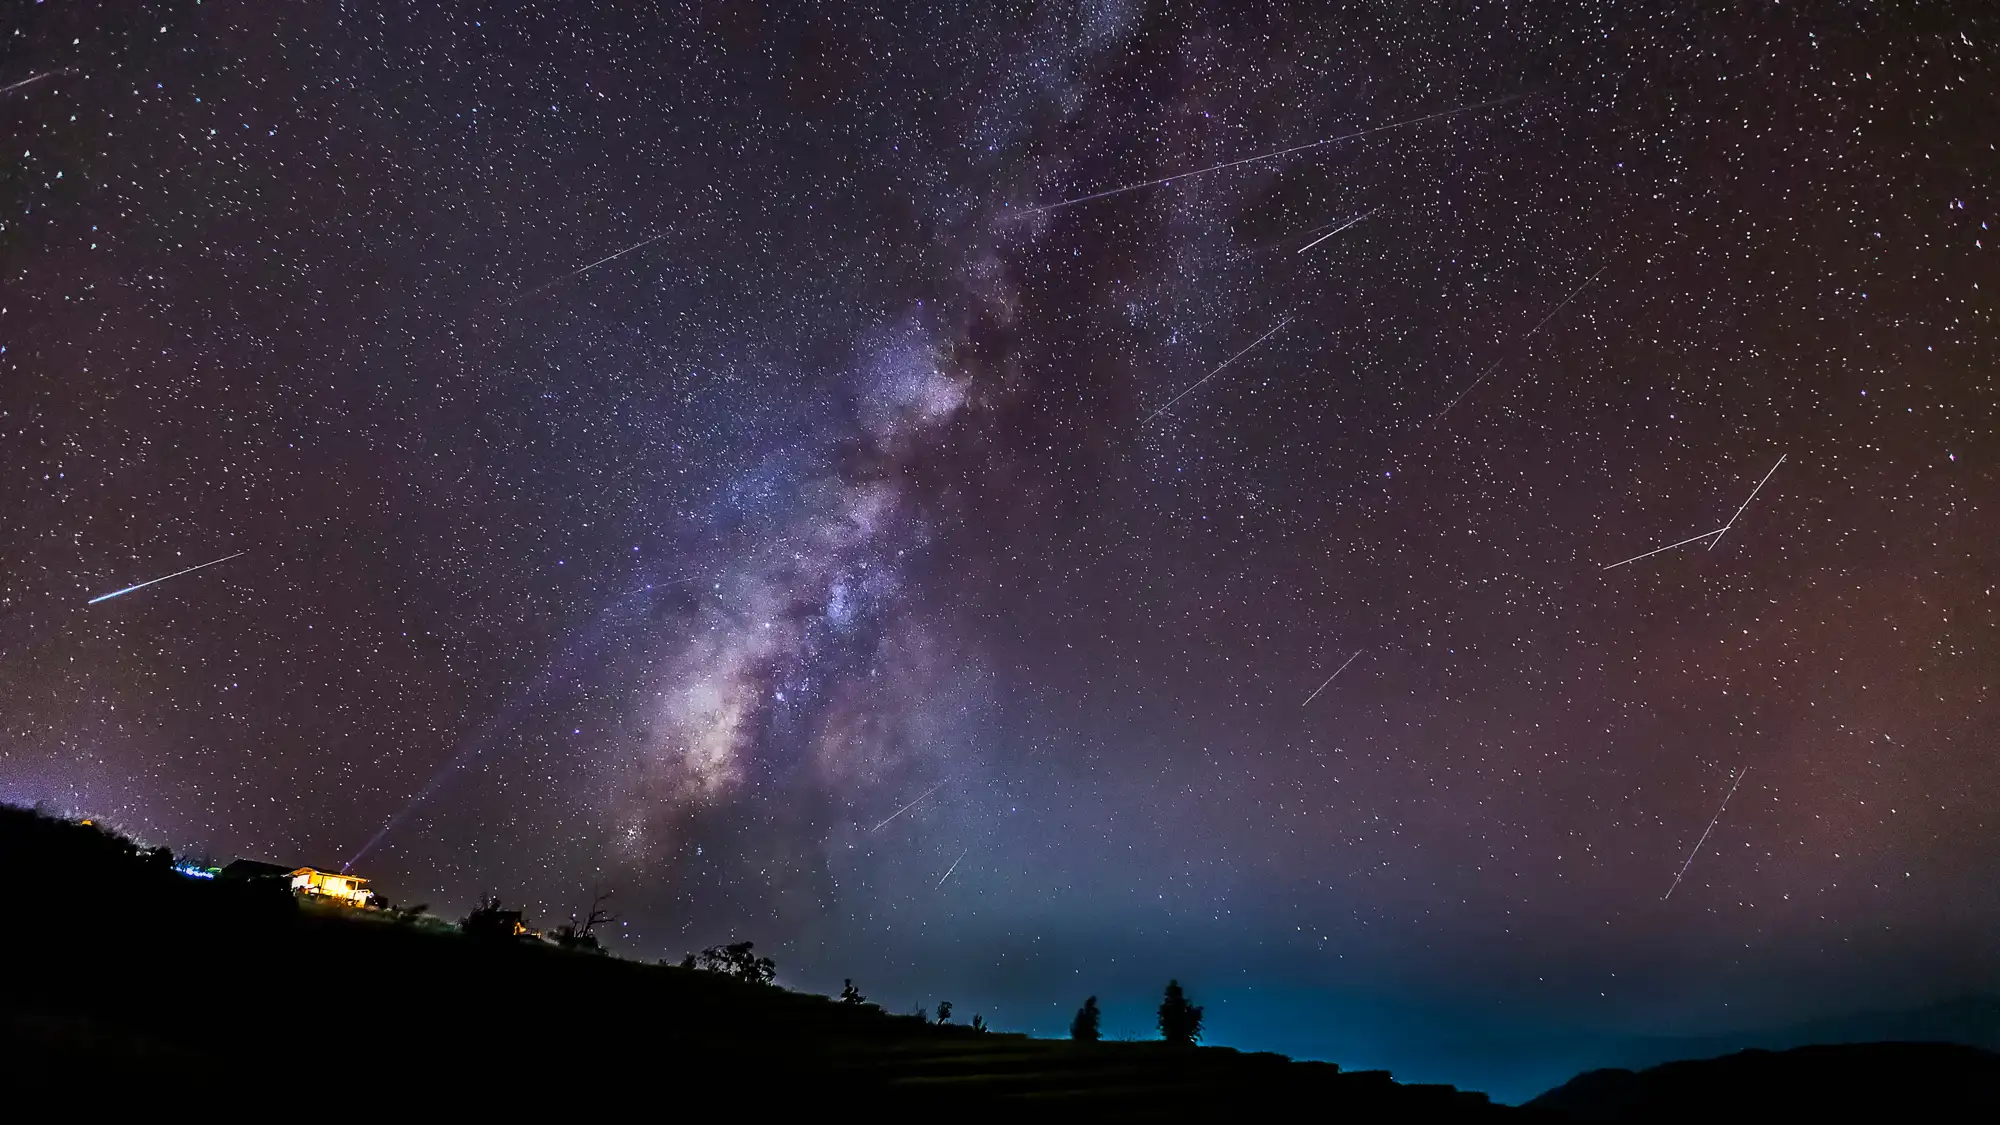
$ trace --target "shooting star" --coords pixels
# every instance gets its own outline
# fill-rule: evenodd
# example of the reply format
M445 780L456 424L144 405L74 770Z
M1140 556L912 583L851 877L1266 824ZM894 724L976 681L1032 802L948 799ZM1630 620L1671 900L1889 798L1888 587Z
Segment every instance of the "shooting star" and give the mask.
M1608 570L1647 558L1654 555L1706 539L1711 539L1708 549L1712 550L1723 534L1729 530L1787 457L1782 454L1769 472L1759 482L1750 495L1736 511L1729 522L1721 527L1632 557L1606 566L1601 569Z
M1337 678L1364 650L1357 650L1303 702L1302 707L1307 706Z
M520 303L616 259L652 245L667 238L674 232L670 230L615 252L535 288L506 299L503 303L510 304Z
M1714 536L1719 536L1724 529L1716 529L1681 541L1651 550L1642 554L1608 565L1602 569L1606 570L1629 564L1652 556Z
M1732 785L1722 800L1721 804L1687 858L1662 901L1668 899L1679 884L1722 815L1728 802L1740 784L1743 775L1747 774L1749 766L1745 766L1735 773Z
M947 783L942 781L894 812L870 829L870 833L876 832L882 827L926 799Z
M1579 294L1598 279L1608 267L1608 262L1575 288L1531 329L1520 338L1519 343L1524 343L1534 336ZM1484 382L1503 362L1505 356L1492 362L1469 386L1462 390L1432 419L1433 423L1440 420L1464 398Z
M1332 237L1347 230L1376 213L1379 208L1357 216L1340 225L1301 247L1296 253L1303 253Z
M1187 395L1197 389L1225 369L1286 327L1292 319L1288 316L1280 320L1276 325L1243 349L1222 362L1197 381L1183 390L1162 406L1145 416L1140 423L1142 427L1170 408Z
M1749 496L1732 516L1730 521L1715 533L1716 538L1710 544L1708 549L1712 551L1724 533L1731 528L1743 512L1747 508L1764 485L1784 462L1786 456L1781 454L1780 458L1760 481Z
M1445 117L1511 103L1525 96L1517 94L1392 122L1304 144L1217 164L1148 181L1120 186L1098 192L1025 209L1014 213L1014 218L1042 214L1084 203L1165 185L1179 180L1249 164L1278 159L1298 153L1390 130L1414 125Z
M207 562L89 599L86 605L92 605L136 591L149 586L191 573L241 556L248 552L241 551Z
M43 80L61 72L57 71L51 71L37 74L25 79L20 80L0 88L0 94L10 93Z
M969 846L947 869L933 889L941 888L946 880L948 880L952 873L958 865L969 852Z

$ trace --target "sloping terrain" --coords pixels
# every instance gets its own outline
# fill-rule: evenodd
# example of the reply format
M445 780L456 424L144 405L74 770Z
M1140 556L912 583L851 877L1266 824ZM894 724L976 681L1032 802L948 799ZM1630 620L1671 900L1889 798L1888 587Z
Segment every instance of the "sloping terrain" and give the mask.
M1726 1119L1923 1121L2000 1119L2000 1054L1957 1044L1929 1043L1878 1043L1807 1046L1780 1052L1749 1050L1717 1058L1674 1062L1638 1071L1607 1069L1588 1072L1526 1103L1525 1110L1573 1122L1636 1122Z
M267 1098L333 1098L333 1104L451 1106L634 1105L760 1116L780 1106L999 1115L1025 1113L1097 1120L1182 1120L1297 1107L1355 1119L1465 1120L1509 1114L1475 1093L1394 1083L1387 1075L1217 1048L1177 1049L1158 1043L1075 1044L949 1027L704 972L399 924L374 911L302 908L280 887L193 880L108 832L0 808L0 869L17 872L0 937L9 986L0 996L0 1070L10 1094L89 1104L105 1092L143 1090L154 1103L227 1104Z

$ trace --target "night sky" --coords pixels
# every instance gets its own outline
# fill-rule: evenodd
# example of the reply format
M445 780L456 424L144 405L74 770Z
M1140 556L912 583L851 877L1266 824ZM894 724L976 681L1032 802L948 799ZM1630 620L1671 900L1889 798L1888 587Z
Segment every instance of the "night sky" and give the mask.
M1103 997L1109 1034L1142 1034L1169 975L1208 1006L1209 1039L1518 1093L1564 1076L1554 1056L1499 1065L1471 1039L1728 1028L1992 987L2000 975L1999 349L1995 334L2000 18L1989 5L1412 4L857 5L17 3L0 21L0 724L0 799L102 818L178 851L340 865L453 918L488 891L553 922L611 887L622 954L653 959L745 937L795 986L836 991L843 976L895 1012L947 998L1001 1028L1059 1035L1085 994ZM87 599L239 551L241 557L94 605Z

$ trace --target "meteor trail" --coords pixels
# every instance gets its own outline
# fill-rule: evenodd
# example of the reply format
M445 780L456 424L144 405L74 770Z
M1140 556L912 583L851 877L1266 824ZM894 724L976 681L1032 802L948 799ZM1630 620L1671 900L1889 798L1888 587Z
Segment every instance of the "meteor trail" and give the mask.
M1655 549L1622 561L1610 564L1602 569L1608 570L1647 558L1660 553L1714 536L1719 536L1724 529L1717 529L1671 544Z
M1706 539L1711 539L1708 549L1712 550L1724 533L1729 530L1787 457L1782 454L1769 472L1759 482L1750 495L1736 511L1724 526L1644 553L1606 566L1601 569L1608 570L1647 558L1660 553Z
M934 888L935 889L941 888L945 881L948 880L955 868L969 852L969 846L947 869Z
M941 781L915 799L898 809L869 830L871 834L878 830L894 819L929 797L946 783Z
M1187 395L1205 383L1288 325L1291 317L1285 317L1276 325L1243 349L1222 362L1193 384L1183 390L1162 406L1147 415L1140 423L1142 427L1170 408Z
M0 94L8 93L40 81L59 72L52 71L37 74L25 79L20 80L0 88Z
M136 591L145 587L200 570L241 556L248 552L240 551L230 555L181 570L164 576L149 580L89 599L86 604L92 605Z
M506 299L505 303L517 303L527 300L560 284L625 255L652 245L666 238L673 232L668 231L615 252L580 268L563 275L536 288Z
M1303 253L1324 241L1356 225L1360 222L1373 215L1379 208L1362 214L1355 217L1300 248L1296 253Z
M1708 549L1712 551L1724 533L1729 530L1765 484L1782 464L1785 459L1785 455L1781 455L1779 459L1761 480L1750 495L1732 516L1730 521L1715 533L1716 538L1710 544Z
M1687 858L1662 901L1669 899L1723 813L1729 800L1733 795L1742 778L1748 771L1749 766L1745 766L1736 773L1731 787L1724 797L1718 809Z
M1328 686L1365 650L1357 650L1304 701L1302 707L1307 706Z
M1608 267L1608 263L1575 288L1531 329L1520 338L1520 343L1524 343L1535 335L1582 291L1597 280ZM1433 418L1433 422L1441 419L1468 394L1484 382L1497 368L1505 357L1492 362L1469 386L1462 390Z
M1167 184L1183 179L1240 166L1279 158L1348 140L1458 114L1510 103L1521 99L1524 95L1509 95L1504 97L1366 128L1317 141L1217 164L1148 181L1120 186L1098 192L1025 209L1014 214L1020 216L1042 214L1075 205Z

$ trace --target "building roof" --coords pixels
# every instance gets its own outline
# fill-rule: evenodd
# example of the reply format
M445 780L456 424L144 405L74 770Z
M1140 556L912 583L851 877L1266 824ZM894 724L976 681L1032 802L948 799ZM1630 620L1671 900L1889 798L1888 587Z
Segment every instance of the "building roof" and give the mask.
M246 859L237 859L220 869L219 877L226 879L247 879L281 877L288 876L296 869L291 867Z

